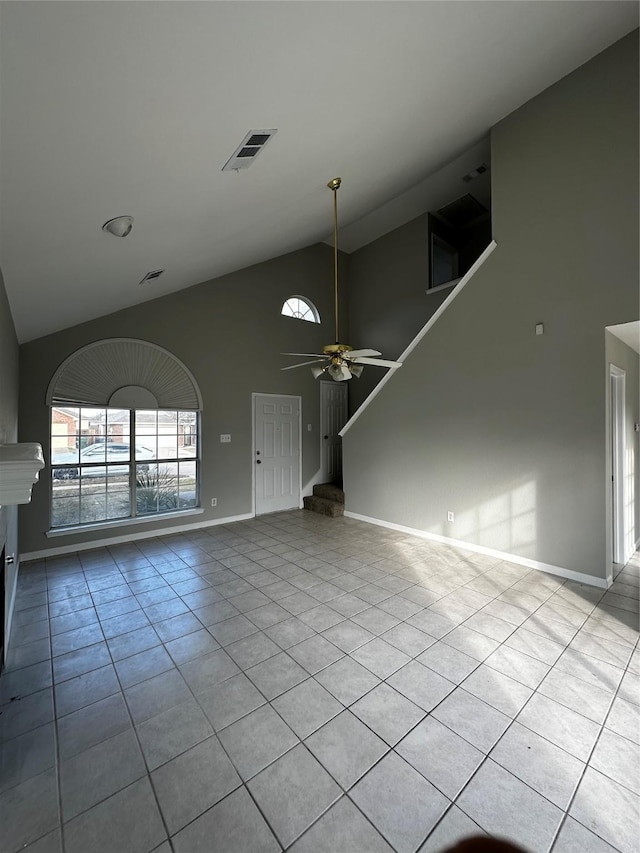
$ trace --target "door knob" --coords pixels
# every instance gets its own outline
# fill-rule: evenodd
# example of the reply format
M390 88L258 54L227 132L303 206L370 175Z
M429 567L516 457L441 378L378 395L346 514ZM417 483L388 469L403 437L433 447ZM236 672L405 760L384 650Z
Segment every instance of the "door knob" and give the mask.
M324 435L324 439L327 440L328 440L328 435Z
M256 460L256 464L261 464L261 460L257 459L259 460Z

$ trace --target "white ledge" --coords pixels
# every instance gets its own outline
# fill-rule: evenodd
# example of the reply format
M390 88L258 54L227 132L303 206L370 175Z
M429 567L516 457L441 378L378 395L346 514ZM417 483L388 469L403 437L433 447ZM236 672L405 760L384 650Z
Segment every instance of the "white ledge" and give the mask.
M44 466L44 459L41 445L37 443L0 444L0 506L23 504L29 503L31 499L32 485L39 480L39 472Z

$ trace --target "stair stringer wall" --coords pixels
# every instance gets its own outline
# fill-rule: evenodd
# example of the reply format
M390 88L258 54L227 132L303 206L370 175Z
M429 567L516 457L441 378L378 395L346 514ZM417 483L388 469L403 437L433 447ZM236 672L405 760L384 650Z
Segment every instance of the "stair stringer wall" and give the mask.
M348 512L565 571L601 584L607 577L605 514L605 326L638 319L638 78L637 36L635 32L551 87L497 125L492 132L492 219L496 249L375 397L343 433L344 485ZM544 335L534 334L537 323L544 323ZM455 512L455 522L447 522L447 512Z

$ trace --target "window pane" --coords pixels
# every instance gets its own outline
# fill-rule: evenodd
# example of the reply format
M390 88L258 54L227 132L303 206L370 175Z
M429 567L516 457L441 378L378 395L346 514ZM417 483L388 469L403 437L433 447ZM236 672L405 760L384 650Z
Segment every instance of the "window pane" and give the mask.
M79 409L75 407L53 407L51 417L51 458L53 464L59 458L61 462L74 460L63 457L67 454L77 450L77 436L79 420Z
M178 505L178 482L177 475L167 466L160 463L147 466L137 466L136 481L136 512L140 515L157 512L165 512L177 509Z
M129 466L119 465L109 465L107 469L106 490L107 495L106 514L106 518L113 518L128 517L131 511L130 504L129 471Z
M77 525L80 521L79 506L80 508L79 491L79 481L59 480L54 479L52 485L52 526L57 527L62 526Z
M126 409L121 409L111 408L107 410L107 422L106 435L109 442L129 444L130 432L130 411Z
M176 432L177 428L177 418L178 414L177 411L162 411L158 413L158 422L161 429L165 427L168 432Z
M106 444L103 440L96 443L92 443L86 446L80 453L80 460L81 464L100 463L104 463L106 460Z
M51 462L53 465L60 464L69 464L73 463L78 464L79 458L79 436L75 434L70 434L65 436L52 436Z
M106 490L104 480L100 481L93 478L84 478L84 475L80 482L80 523L97 522L106 519Z
M80 411L81 423L81 428L80 432L86 437L83 446L87 446L93 443L100 442L104 442L107 434L107 408L82 407Z
M178 453L177 446L177 434L160 434L158 437L158 458L162 458L173 459L177 458Z
M195 507L197 503L196 462L180 462L178 470L179 472L179 507L184 508Z
M156 459L158 455L157 452L157 440L155 436L150 436L146 435L142 437L137 436L136 441L135 458L139 461L141 460Z
M189 457L193 458L197 452L198 441L197 432L197 414L194 412L178 412L178 455L181 457Z
M135 416L136 420L136 435L147 434L155 434L157 430L157 420L158 414L157 410L136 410Z

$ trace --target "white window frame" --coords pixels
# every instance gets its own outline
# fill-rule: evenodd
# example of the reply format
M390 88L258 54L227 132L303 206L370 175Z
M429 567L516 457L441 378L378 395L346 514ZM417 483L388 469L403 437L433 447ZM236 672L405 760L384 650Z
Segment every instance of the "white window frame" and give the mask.
M281 309L281 314L292 318L314 323L319 324L321 323L319 311L312 302L306 297L299 295L291 295L284 302ZM288 304L293 300L297 300L305 305L307 310L302 314L294 311L293 307ZM310 313L312 318L305 316ZM290 310L286 310L288 306Z
M119 526L154 519L170 517L202 511L200 503L201 460L201 420L199 411L175 408L154 410L160 413L190 411L195 415L195 434L190 430L190 446L195 446L196 453L193 459L178 456L180 455L136 460L135 448L144 444L145 434L136 437L136 413L150 410L142 408L137 409L120 406L107 406L65 402L67 403L50 405L49 426L50 474L49 485L50 534L57 534L90 528ZM129 427L128 444L133 450L128 459L121 462L109 461L106 457L93 463L87 463L80 460L81 448L78 448L78 462L68 462L54 463L53 458L53 410L59 407L77 409L96 409L129 411ZM67 479L55 477L55 471L63 469L76 469L78 482L82 482L82 471L94 468L104 468L118 464L129 465L129 514L118 517L108 517L84 522L79 520L65 525L54 524L54 508L53 497L54 481ZM178 464L188 462L195 462L195 504L191 506L138 513L136 487L139 465ZM82 510L82 491L78 496L80 518ZM112 444L126 444L127 439L115 440ZM156 425L156 439L159 433Z

